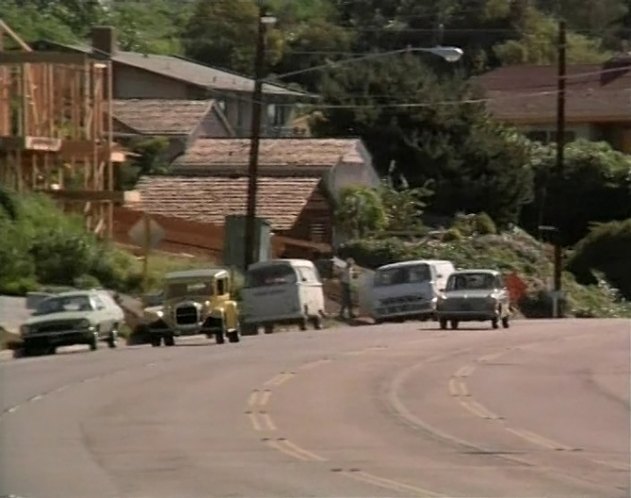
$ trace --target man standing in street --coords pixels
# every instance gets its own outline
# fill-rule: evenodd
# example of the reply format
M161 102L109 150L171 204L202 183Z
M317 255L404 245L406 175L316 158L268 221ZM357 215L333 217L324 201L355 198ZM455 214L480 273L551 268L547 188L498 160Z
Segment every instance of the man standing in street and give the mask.
M354 274L354 260L351 258L347 258L346 265L341 271L340 280L342 293L341 300L341 305L339 318L344 320L345 312L348 311L349 319L355 318L353 311L352 293L351 286Z

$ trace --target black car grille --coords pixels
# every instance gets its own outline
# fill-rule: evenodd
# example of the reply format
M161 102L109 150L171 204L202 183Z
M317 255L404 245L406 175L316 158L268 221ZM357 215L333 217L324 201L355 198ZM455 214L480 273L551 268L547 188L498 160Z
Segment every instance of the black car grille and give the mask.
M176 308L175 316L176 318L176 323L180 325L186 325L195 324L199 322L198 312L197 308L193 306L188 305Z
M73 329L73 324L69 323L60 322L56 323L52 323L39 325L34 328L33 333L51 333L67 331Z

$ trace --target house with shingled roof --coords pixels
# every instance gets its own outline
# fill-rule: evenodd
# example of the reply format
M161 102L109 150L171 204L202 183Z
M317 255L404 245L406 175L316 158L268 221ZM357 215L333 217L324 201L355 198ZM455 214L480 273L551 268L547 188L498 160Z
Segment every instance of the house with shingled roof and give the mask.
M122 100L118 99L113 101L112 107L114 136L118 140L124 143L126 139L140 136L151 137L165 137L169 142L169 146L165 153L165 159L168 163L181 154L199 138L216 137L232 137L235 133L214 100L181 100L159 99L132 99Z
M342 188L352 185L378 187L380 180L373 166L371 157L360 139L280 139L262 139L260 145L257 214L268 222L275 234L296 239L335 244L340 241L340 234L335 234L333 214L335 200ZM142 177L137 185L133 202L128 202L126 207L148 213L222 225L227 215L246 214L248 180L247 173L250 141L246 139L229 139L212 138L198 140L172 164L171 175Z
M607 141L616 149L631 154L631 53L616 56L602 64L576 64L567 66L566 91L566 140L570 141L581 138L596 141ZM556 135L557 89L557 67L553 65L514 65L501 67L477 77L475 81L484 90L489 112L497 120L517 127L530 138L544 143L555 141Z
M213 100L218 108L225 116L236 136L249 136L252 108L253 79L234 72L198 63L178 56L161 55L118 50L115 29L105 26L92 28L92 46L63 44L47 40L36 41L32 46L37 50L90 53L111 60L113 67L113 98L118 99L203 100ZM300 104L313 101L316 96L280 85L265 83L263 89L262 136L285 136L293 134L292 122L295 117Z

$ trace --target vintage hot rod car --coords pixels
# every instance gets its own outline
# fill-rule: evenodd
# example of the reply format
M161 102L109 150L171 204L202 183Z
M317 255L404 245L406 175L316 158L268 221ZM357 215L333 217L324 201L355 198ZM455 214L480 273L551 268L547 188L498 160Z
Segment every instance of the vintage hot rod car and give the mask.
M210 338L214 336L218 344L224 343L226 338L231 342L239 342L240 338L239 323L237 303L231 298L231 280L229 271L222 268L191 270L168 273L165 277L163 293L163 303L161 307L146 308L145 316L151 344L159 347L162 341L167 346L174 346L176 336L183 336L203 334Z

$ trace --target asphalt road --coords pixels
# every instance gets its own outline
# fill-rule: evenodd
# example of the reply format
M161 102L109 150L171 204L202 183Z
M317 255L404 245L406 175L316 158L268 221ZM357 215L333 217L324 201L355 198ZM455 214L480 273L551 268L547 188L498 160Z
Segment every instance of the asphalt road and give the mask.
M0 362L0 496L11 494L25 498L120 497L132 498L445 496L482 497L627 497L630 493L630 321L567 320L517 322L507 331L475 326L467 330L439 331L431 323L372 326L245 337L240 344L213 345L201 337L172 348L133 347Z

